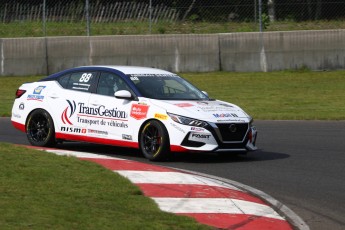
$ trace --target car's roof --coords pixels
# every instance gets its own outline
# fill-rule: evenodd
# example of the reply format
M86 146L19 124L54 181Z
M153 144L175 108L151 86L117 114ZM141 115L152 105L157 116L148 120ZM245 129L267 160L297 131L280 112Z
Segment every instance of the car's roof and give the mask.
M148 67L130 66L104 65L93 65L91 66L81 66L82 68L86 67L93 68L105 68L117 70L124 73L125 74L172 74L171 72L164 70Z
M81 66L68 69L53 74L48 76L48 77L42 79L39 81L53 80L62 75L66 73L68 73L72 71L82 71L86 69L89 71L90 70L94 71L107 70L113 70L119 73L122 73L126 75L136 75L134 74L141 75L175 75L175 74L168 71L149 67L130 66L112 65L91 65L87 66Z

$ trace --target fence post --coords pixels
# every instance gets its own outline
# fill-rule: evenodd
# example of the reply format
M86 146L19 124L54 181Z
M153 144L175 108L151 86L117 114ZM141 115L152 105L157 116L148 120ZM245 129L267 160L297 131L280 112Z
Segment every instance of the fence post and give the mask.
M262 13L262 0L259 0L259 30L260 48L260 64L262 72L267 72L267 62L265 50L263 38L263 30Z
M42 20L43 32L43 36L46 37L46 0L43 0L42 13Z
M90 32L90 16L89 11L90 9L89 4L89 0L86 0L85 5L86 22L87 37L88 35L89 37L91 33Z
M149 3L149 34L151 34L152 30L152 0L150 0Z
M259 10L258 8L259 12L259 32L263 32L262 17L262 0L259 0Z

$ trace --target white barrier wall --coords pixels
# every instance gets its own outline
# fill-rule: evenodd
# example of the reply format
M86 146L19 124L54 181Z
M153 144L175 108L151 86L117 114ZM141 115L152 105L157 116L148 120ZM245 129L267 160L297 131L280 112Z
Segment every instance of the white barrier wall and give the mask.
M47 73L46 51L45 38L18 38L14 39L0 39L0 76L23 75L41 75Z
M227 71L273 71L291 69L297 69L306 67L312 70L322 70L345 69L345 30L333 30L329 31L303 31L281 32L253 33L245 33L244 37L242 33L237 33L220 35L220 47L222 70Z
M328 31L304 31L253 33L238 33L203 35L139 35L76 37L19 38L9 39L0 39L0 76L21 75L47 75L67 68L84 65L126 65L149 66L165 69L175 72L193 72L232 71L250 72L255 71L272 71L290 69L308 68L312 70L337 69L345 69L345 30L332 30Z

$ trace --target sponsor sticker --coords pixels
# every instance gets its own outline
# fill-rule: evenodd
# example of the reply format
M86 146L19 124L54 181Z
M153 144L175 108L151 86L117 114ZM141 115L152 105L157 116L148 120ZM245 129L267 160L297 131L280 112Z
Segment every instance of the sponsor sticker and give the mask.
M138 104L133 104L131 108L130 116L136 119L137 120L143 119L147 117L147 114L149 107L148 105Z
M68 105L62 113L61 115L61 119L64 124L66 124L73 125L71 121L68 119L74 114L76 110L76 102L74 101L66 100L68 104Z
M25 106L24 103L20 103L19 108L19 110L24 110Z
M205 133L195 133L191 132L189 135L188 140L200 142L207 143L205 144L209 143L210 144L214 142L214 139L211 134Z
M29 94L27 97L27 100L31 100L40 101L42 102L44 98L44 96L42 95L40 95L44 88L46 88L46 86L39 86L35 88L33 92L33 94Z
M21 115L20 114L12 113L12 116L16 118L21 118Z
M206 129L203 128L197 127L191 127L191 130L194 131L198 132L202 132Z
M209 139L211 135L210 134L206 134L192 133L191 135L192 139Z
M156 118L160 120L167 120L168 118L168 116L164 114L161 114L157 113L153 116Z
M170 125L179 131L183 133L186 133L182 128L173 123L170 123Z
M173 104L179 107L190 107L195 106L193 104L189 103L179 103L177 104Z
M35 88L33 94L41 94L42 90L47 86L37 86L39 87Z
M101 105L97 107L89 107L84 104L79 102L78 104L74 101L67 100L68 106L64 110L61 115L61 119L64 124L69 125L73 125L70 118L76 113L77 115L77 122L82 124L86 124L90 126L93 125L98 125L114 127L119 128L128 128L128 124L127 124L125 119L128 117L128 113L117 108L106 108L105 106ZM107 134L102 133L106 136Z
M82 128L73 127L69 127L61 126L61 130L62 132L77 133L86 133L86 129Z
M132 140L132 136L131 135L123 134L122 135L122 139L127 140Z
M212 115L217 118L223 118L234 117L238 117L238 115L234 113L217 113Z
M108 132L106 131L96 130L92 129L88 129L87 132L91 134L102 135L108 136L106 135L108 135Z

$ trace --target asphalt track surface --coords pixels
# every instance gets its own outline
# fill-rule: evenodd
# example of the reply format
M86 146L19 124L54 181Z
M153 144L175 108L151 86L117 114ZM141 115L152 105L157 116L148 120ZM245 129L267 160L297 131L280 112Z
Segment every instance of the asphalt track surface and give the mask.
M330 229L335 230L345 229L345 121L256 121L255 123L259 131L258 141L259 151L236 157L228 155L202 154L178 154L170 162L159 162L154 164L195 171L239 182L263 191L284 204L292 210L304 220L312 230ZM148 163L152 163L141 156L138 151L128 149L80 143L66 143L58 146L58 148L107 154L122 158ZM11 126L9 118L0 118L0 141L21 144L29 144L24 134L16 130Z

